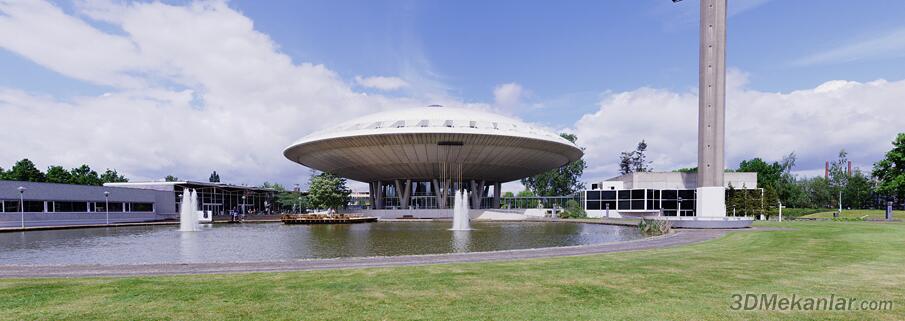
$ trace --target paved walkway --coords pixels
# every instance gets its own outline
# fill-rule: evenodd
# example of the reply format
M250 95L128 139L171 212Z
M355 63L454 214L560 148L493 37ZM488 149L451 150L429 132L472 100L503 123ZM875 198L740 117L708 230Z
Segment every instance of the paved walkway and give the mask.
M575 256L669 247L700 242L717 238L733 231L727 230L678 230L670 235L630 241L578 246L483 252L425 255L296 260L286 261L222 263L164 264L130 265L76 265L54 266L0 266L0 278L54 277L134 276L157 275L205 274L297 271L404 266L455 263L501 261L552 257ZM750 231L759 229L746 229Z

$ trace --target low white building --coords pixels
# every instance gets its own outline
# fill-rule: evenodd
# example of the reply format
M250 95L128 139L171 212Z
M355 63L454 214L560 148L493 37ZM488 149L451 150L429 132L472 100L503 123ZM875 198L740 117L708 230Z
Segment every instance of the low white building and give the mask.
M583 196L585 207L589 217L612 217L671 216L695 216L697 177L697 173L665 172L642 172L622 175L600 182L590 184L590 189L585 191ZM745 189L757 189L757 173L749 172L726 172L724 178L726 188Z

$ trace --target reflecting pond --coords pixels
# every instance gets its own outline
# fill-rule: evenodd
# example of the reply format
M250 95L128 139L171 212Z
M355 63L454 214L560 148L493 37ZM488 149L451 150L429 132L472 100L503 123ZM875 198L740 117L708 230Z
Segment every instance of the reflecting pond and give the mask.
M452 222L432 221L428 222L386 222L346 225L285 225L278 223L236 224L206 225L201 232L179 232L176 225L116 227L0 233L0 265L119 264L239 262L288 260L297 259L428 254L503 250L590 244L638 239L643 237L636 228L591 224L534 222L472 222L472 231L448 231Z

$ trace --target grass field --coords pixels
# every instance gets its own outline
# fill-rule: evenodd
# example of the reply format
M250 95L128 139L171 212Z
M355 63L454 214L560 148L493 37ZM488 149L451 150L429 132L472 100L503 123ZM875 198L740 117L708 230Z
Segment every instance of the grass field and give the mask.
M571 320L576 319L711 319L800 319L905 320L905 223L812 222L764 223L758 225L792 228L785 230L734 233L717 240L673 248L580 257L557 258L496 263L478 263L409 267L306 272L121 278L60 279L0 279L0 319L109 320L200 319L334 319L341 320L384 319L460 320L485 319ZM892 300L892 311L731 311L732 293L823 297L832 295L871 300Z
M846 218L854 218L877 219L885 219L885 210L843 210L841 217ZM833 215L836 210L827 210L802 216L805 218L833 218ZM893 213L893 217L899 219L905 219L905 211L895 210Z

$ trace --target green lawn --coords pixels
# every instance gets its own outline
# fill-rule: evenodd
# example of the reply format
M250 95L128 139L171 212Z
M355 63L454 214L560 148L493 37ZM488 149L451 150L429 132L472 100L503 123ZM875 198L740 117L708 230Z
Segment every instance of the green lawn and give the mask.
M885 210L843 210L841 217L848 218L855 218L878 219L885 219ZM836 210L827 210L803 216L805 218L833 218L833 215ZM897 219L905 219L905 211L897 210L893 210L893 217Z
M674 248L567 258L410 267L308 272L121 278L59 279L20 279L0 280L0 319L109 320L193 319L327 319L348 320L371 319L420 319L424 320L519 319L543 320L558 319L712 319L804 319L905 320L905 223L832 222L769 222L761 225L793 228L789 230L734 233L717 240ZM732 293L774 293L784 296L836 296L893 301L893 311L800 312L734 311L729 309Z

